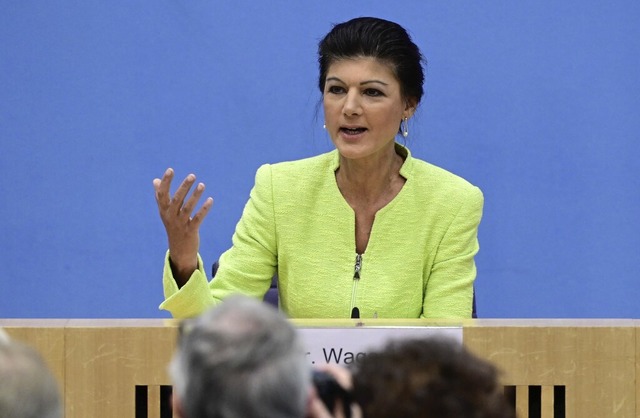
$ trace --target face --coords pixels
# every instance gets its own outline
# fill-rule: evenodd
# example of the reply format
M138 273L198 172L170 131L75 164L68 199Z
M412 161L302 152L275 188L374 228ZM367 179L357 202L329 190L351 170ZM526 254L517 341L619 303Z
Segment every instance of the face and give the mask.
M412 103L402 97L399 83L389 66L372 57L338 60L328 68L323 97L323 102L326 128L342 157L353 159L378 158L393 152L395 139L401 120L405 117L411 117L416 107Z

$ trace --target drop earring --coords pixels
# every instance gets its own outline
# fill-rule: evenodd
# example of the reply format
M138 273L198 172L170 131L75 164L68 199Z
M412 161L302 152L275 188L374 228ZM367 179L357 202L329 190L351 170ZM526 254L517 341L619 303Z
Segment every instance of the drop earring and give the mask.
M409 134L408 127L408 119L409 118L405 117L401 120L401 132L403 137L406 138L407 138Z

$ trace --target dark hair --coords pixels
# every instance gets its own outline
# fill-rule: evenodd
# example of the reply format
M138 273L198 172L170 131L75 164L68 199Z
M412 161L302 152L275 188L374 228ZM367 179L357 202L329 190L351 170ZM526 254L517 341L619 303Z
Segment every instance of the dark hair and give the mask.
M400 84L402 96L406 98L414 98L417 106L423 95L423 88L424 76L422 62L426 67L426 62L417 46L403 27L394 22L372 17L360 17L333 26L332 30L320 41L318 49L319 75L319 88L323 94L328 69L335 61L359 57L372 57L389 64Z
M515 408L509 405L502 388L499 384L497 369L490 363L470 353L459 343L445 338L426 338L391 341L382 351L368 353L357 365L354 371L354 399L362 408L365 418L371 418L395 416L409 418L414 417L443 418L447 417L466 418L515 418Z

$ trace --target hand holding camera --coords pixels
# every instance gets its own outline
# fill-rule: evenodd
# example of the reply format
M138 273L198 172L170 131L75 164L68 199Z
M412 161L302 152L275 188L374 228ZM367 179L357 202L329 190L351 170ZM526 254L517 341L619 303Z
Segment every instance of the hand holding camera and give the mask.
M362 416L358 406L352 403L351 392L352 385L350 372L346 369L335 365L327 365L314 369L312 376L313 384L315 391L315 397L312 395L310 418L359 418Z

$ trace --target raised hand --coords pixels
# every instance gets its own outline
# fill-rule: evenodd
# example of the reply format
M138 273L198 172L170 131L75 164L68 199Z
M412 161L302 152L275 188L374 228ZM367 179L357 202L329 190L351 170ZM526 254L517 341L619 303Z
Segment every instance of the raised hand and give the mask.
M197 255L199 248L199 227L213 204L213 199L209 196L199 209L193 214L195 208L205 189L204 183L198 183L190 196L188 195L196 180L195 174L189 174L180 185L172 197L170 193L170 187L175 174L172 168L168 168L161 179L154 179L153 184L155 191L155 196L161 218L167 233L171 264L174 277L179 287L183 285L197 268Z

